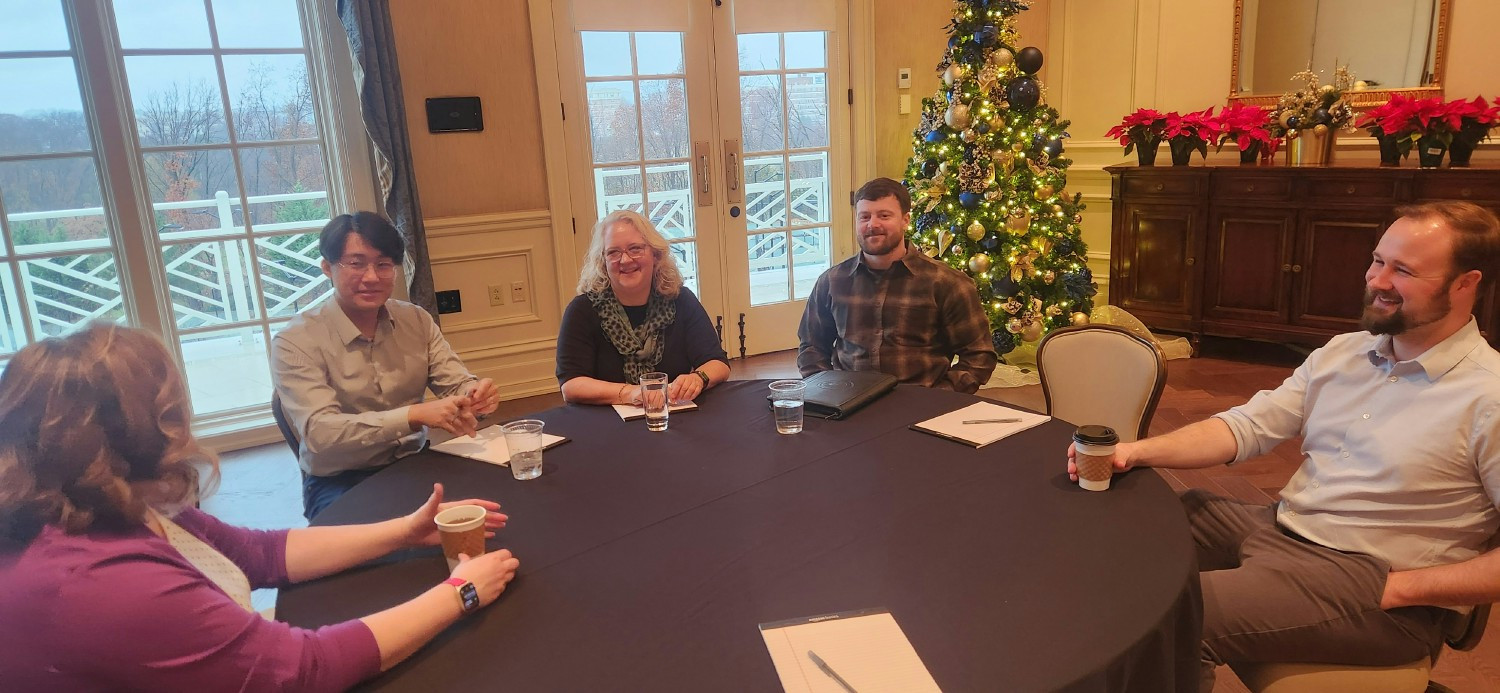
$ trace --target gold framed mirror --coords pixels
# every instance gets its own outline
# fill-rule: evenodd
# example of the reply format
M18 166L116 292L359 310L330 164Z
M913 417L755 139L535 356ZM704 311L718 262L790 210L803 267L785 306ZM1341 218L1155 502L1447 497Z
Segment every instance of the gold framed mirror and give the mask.
M1397 93L1413 98L1441 97L1451 0L1235 0L1233 51L1229 103L1274 107L1280 95L1295 85L1290 80L1294 73L1309 68L1317 72L1324 83L1331 81L1334 65L1347 64L1357 80L1366 81L1370 86L1350 93L1346 99L1355 108L1379 105Z

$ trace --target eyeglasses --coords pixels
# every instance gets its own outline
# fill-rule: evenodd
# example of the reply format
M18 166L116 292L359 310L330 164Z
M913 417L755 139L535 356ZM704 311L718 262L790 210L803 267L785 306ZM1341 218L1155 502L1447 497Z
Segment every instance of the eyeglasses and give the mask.
M611 248L605 252L605 258L610 263L618 263L627 255L632 259L639 259L645 256L651 249L650 245L642 244L633 244L623 249L615 248Z
M384 279L394 277L396 264L389 261L384 261L372 263L362 259L337 262L336 264L358 275L364 275L369 269L373 267L378 278Z

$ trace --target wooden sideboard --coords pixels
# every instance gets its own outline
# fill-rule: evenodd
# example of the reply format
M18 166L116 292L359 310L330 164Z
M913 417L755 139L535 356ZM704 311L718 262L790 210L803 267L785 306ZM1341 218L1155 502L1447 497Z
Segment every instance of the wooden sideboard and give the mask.
M1469 200L1500 213L1500 170L1343 167L1226 166L1111 166L1113 214L1109 300L1153 328L1190 334L1237 337L1320 346L1336 334L1357 330L1363 306L1364 274L1382 231L1394 220L1394 209L1402 204L1441 199ZM1493 281L1475 311L1492 344L1500 344L1500 299Z

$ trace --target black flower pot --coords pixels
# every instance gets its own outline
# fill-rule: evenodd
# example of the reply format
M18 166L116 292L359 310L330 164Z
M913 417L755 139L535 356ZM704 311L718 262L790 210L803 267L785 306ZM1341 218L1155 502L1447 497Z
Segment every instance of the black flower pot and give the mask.
M1468 167L1473 153L1477 146L1477 142L1468 141L1455 138L1449 147L1448 152L1450 167Z
M1419 158L1419 166L1423 168L1435 168L1440 166L1448 146L1435 136L1422 136L1417 143Z
M1263 143L1259 141L1251 141L1248 147L1240 150L1240 165L1256 165L1259 158Z
M1194 148L1192 140L1183 136L1182 138L1174 138L1168 141L1173 166L1186 166L1190 164L1191 158Z
M1160 142L1158 139L1142 143L1137 141L1135 149L1138 157L1138 165L1143 167L1148 166L1154 166L1155 160Z
M1380 166L1385 167L1397 167L1400 165L1401 155L1396 137L1381 134L1377 134L1376 137L1379 145L1380 159Z

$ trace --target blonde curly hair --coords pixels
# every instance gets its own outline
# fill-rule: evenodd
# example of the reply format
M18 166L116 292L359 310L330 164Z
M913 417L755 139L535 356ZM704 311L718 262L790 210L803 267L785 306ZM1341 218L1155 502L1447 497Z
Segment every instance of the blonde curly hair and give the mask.
M639 231L651 248L654 259L653 289L665 299L674 300L678 295L684 281L667 242L651 222L637 212L623 209L611 213L599 220L592 229L590 244L582 262L582 267L576 291L581 294L600 291L609 285L605 254L605 237L608 230L617 223L627 223Z
M26 545L48 524L75 535L95 528L122 529L141 524L149 507L171 515L211 491L218 479L218 458L198 444L191 432L191 409L179 370L163 343L151 332L98 321L73 334L39 341L19 351L0 377L0 539ZM200 465L209 471L200 489Z

